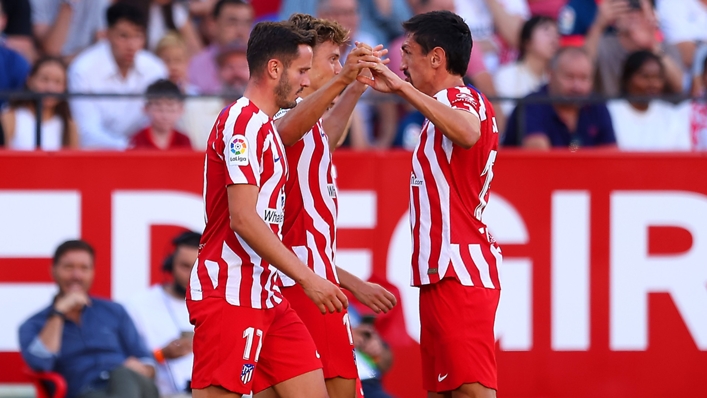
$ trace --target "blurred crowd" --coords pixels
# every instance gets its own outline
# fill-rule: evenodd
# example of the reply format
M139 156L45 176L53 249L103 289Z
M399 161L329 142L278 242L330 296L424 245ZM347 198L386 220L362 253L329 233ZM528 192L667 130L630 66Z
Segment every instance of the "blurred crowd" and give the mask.
M302 12L337 21L350 30L350 40L389 47L390 68L398 71L403 31L400 24L413 15L435 10L451 10L465 18L475 41L465 79L492 100L502 144L537 149L611 146L623 150L707 150L707 0L204 0L0 0L0 91L1 123L0 145L15 150L74 148L112 150L141 149L203 149L214 120L224 106L241 95L249 77L245 52L250 29L257 21L287 19L291 13ZM352 116L345 145L353 149L414 148L424 117L405 105L368 90ZM41 101L7 93L20 91L77 94L70 97L46 97ZM100 94L134 95L107 97Z

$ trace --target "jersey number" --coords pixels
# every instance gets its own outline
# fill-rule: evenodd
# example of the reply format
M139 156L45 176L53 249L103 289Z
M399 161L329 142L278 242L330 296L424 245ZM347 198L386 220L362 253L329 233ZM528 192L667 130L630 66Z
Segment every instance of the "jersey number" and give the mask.
M259 358L260 353L262 346L262 342L263 334L262 330L253 328L254 327L249 327L243 331L243 337L246 341L243 358L245 360L250 360L252 352L252 348L253 344L254 336L258 336L258 343L254 358L254 361L257 362Z
M347 331L350 344L353 345L353 341L352 332L349 315L348 313L343 315L343 323Z
M493 166L495 162L496 158L497 152L496 150L491 150L486 164L481 176L482 177L486 176L482 189L479 195L479 203L475 210L474 215L479 221L481 221L484 209L487 205L486 196L487 195L492 181L494 176L493 171Z

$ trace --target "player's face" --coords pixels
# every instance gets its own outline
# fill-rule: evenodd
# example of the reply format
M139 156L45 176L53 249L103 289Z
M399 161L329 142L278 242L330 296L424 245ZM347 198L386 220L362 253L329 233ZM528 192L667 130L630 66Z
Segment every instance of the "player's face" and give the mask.
M425 88L429 83L432 77L434 71L426 54L423 53L422 48L413 38L411 34L408 34L401 48L402 58L400 69L406 77L406 80L419 90L425 92Z
M276 104L279 108L284 109L293 108L296 104L296 99L300 94L304 88L310 85L308 73L312 66L312 61L313 55L311 47L306 45L300 45L298 55L283 72L275 89Z
M196 261L198 253L198 249L194 247L184 246L179 246L175 252L173 266L173 276L175 283L176 283L186 290L192 269Z
M145 42L145 33L143 28L126 20L119 20L113 27L108 30L108 39L110 43L113 54L117 64L122 67L128 67L133 65L137 52L144 48Z
M631 77L627 83L627 90L629 95L659 95L663 92L665 85L665 81L662 68L658 62L652 60L643 64L635 74Z
M89 253L83 250L70 250L63 255L52 269L52 274L54 279L58 286L61 293L75 291L87 293L91 287L94 276L93 258Z
M568 96L576 96L580 97L590 95L592 88L592 66L588 58L584 56L573 54L566 54L558 60L558 64L556 70L551 73L550 84L550 89L553 94Z
M311 90L317 90L341 72L342 66L340 60L340 50L339 46L330 41L318 44L314 51L312 64L312 68L309 73L309 77L311 82Z

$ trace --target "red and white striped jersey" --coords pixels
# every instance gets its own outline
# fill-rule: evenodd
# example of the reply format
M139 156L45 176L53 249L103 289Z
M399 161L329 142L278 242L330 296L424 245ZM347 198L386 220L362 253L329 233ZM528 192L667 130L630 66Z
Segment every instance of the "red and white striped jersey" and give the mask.
M318 275L338 285L339 283L335 265L336 231L336 222L338 207L332 157L327 136L324 132L321 119L296 144L285 148L290 170L286 185L285 217L283 227L283 243L295 253L299 259ZM281 273L284 287L296 284L292 279ZM274 117L277 119L285 114L287 110L282 110Z
M234 184L249 184L259 187L256 211L276 235L280 238L284 217L285 185L288 169L283 145L270 118L247 98L243 97L223 110L214 124L207 143L204 177L205 229L202 237L197 264L192 270L187 299L198 300L208 297L224 298L229 304L259 309L272 308L283 301L280 291L281 281L276 268L264 260L237 234L230 227L230 218L228 206L227 187Z
M481 219L488 200L498 146L498 131L492 107L484 95L474 89L462 86L443 90L433 96L439 101L454 108L470 112L481 120L481 137L470 150L459 147L446 137L429 120L425 121L418 144L413 154L410 187L410 212L413 241L412 272L412 286L418 286L434 283L448 277L459 279L461 285L500 289L498 270L502 260L500 250Z

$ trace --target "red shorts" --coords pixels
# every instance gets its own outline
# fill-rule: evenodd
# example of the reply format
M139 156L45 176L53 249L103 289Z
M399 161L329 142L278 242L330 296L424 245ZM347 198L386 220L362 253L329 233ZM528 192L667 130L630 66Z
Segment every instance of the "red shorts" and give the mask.
M290 303L308 329L314 341L321 358L325 379L340 377L346 379L356 379L358 375L354 355L354 348L348 312L345 310L340 313L330 313L323 315L318 308L305 293L301 286L297 285L291 287L281 288L282 293Z
M305 326L286 300L271 309L257 309L231 305L221 298L206 298L200 301L186 300L191 323L195 325L193 346L194 360L191 386L195 389L202 389L212 385L222 387L234 393L242 394L257 393L281 382L322 367L321 362L317 357L315 345Z
M477 382L488 388L497 389L497 371L495 353L494 323L501 290L462 286L456 279L446 278L439 282L421 287L419 300L421 329L420 346L421 346L423 386L425 390L433 392L442 392L454 390L463 385Z

